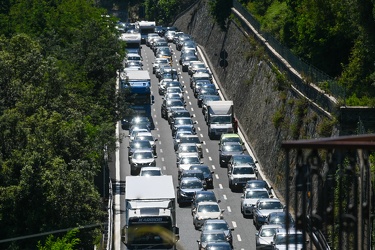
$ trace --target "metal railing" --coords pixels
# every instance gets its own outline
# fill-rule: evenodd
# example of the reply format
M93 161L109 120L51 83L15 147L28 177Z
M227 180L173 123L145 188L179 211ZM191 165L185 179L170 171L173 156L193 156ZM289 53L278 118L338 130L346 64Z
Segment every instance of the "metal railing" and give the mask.
M372 180L369 154L375 152L375 134L369 134L358 136L350 136L322 139L293 141L283 142L282 146L285 150L286 161L285 176L287 212L292 211L295 216L296 228L309 235L316 249L370 249L374 247L372 240L372 229L374 210Z
M106 250L112 250L112 246L113 238L112 240L113 230L113 198L112 181L110 178L109 183L109 195L107 211L108 211L108 226L107 237L107 241Z

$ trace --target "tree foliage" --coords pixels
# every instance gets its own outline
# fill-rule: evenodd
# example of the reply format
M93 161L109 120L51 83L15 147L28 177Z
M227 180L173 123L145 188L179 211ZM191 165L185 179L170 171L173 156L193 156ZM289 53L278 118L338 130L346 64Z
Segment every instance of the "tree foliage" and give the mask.
M336 0L274 0L264 1L254 0L246 1L241 2L247 5L252 13L263 23L262 27L272 28L267 31L276 32L275 36L283 43L294 51L297 55L311 64L337 79L339 83L346 89L347 96L355 95L360 98L375 97L375 72L375 52L374 48L375 36L374 2L370 0L350 0L346 1ZM282 13L284 14L275 16L275 13ZM285 2L287 7L285 11Z
M0 235L5 239L102 222L104 214L95 178L100 172L104 163L103 147L107 145L110 149L115 147L115 123L118 119L117 100L121 99L116 95L116 70L120 68L124 50L116 32L114 19L103 18L104 10L97 8L93 2L76 0L19 0L0 3L0 29L4 35L0 37L0 223ZM80 239L79 248L92 248L94 236L94 230L83 230L76 235ZM2 244L2 249L34 249L37 244L37 239L32 238L7 245ZM60 247L50 248L51 237L42 249L70 249ZM72 247L79 242L73 239L69 244L63 239L63 243Z

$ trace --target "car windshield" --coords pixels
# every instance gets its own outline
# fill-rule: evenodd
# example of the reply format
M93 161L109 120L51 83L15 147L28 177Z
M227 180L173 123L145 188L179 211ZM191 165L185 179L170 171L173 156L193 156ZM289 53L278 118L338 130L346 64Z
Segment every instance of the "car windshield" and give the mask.
M190 181L186 182L182 182L181 187L183 189L198 189L203 188L202 182L200 181Z
M175 122L176 125L192 125L193 123L194 122L190 119L176 119Z
M204 166L200 167L192 167L189 169L195 170L199 170L206 174L210 174L211 172L211 171L207 166Z
M247 156L241 157L237 156L239 157L235 157L233 163L234 161L234 165L245 165L243 164L253 165L254 163L254 162L251 156Z
M158 63L161 64L163 63L166 64L170 62L166 59L162 58L157 58L155 63Z
M135 152L133 158L136 159L148 159L153 158L153 156L152 152Z
M180 100L170 100L169 102L168 100L167 106L184 106L183 102Z
M260 204L258 206L259 209L282 209L283 207L281 203L277 201L273 202L260 202Z
M215 242L226 241L225 235L222 233L219 233L215 234L203 234L202 237L202 242Z
M286 224L286 214L279 214L276 216L272 216L269 221L269 224ZM290 223L294 223L292 218L290 215L289 218Z
M213 116L209 119L211 119L211 124L231 124L232 122L231 116L227 115L229 116Z
M200 162L199 158L197 157L185 157L181 159L181 164L199 164Z
M137 135L135 138L137 139L150 141L154 141L154 140L153 136L149 135L150 136L144 135Z
M203 205L199 205L197 211L198 209L198 212L206 213L211 212L220 212L220 209L218 205L214 204L206 205L207 204Z
M199 195L195 197L195 199L196 203L204 201L212 201L216 202L217 200L214 194L210 195L204 194L206 195Z
M249 199L262 198L269 198L268 192L266 191L247 191L246 194L245 198Z
M274 236L276 232L276 228L264 228L266 229L262 229L259 235L262 237L272 237Z
M267 186L266 182L262 181L258 181L254 182L252 181L248 183L247 182L246 187L253 188L267 188Z
M243 151L242 145L238 144L239 145L224 145L222 149L222 151L227 152L234 152Z
M161 171L159 170L144 170L146 171L141 171L141 174L139 175L144 176L161 176Z
M254 169L251 167L241 167L239 168L234 168L233 170L233 174L254 174Z
M143 141L134 141L131 143L131 147L134 148L138 149L143 148L150 148L151 146L149 141L145 140Z
M168 87L167 89L167 93L182 93L182 90L178 87Z
M220 96L214 95L208 95L204 97L204 101L206 102L209 101L215 101L220 100Z
M241 141L240 137L225 137L227 138L223 138L221 142L223 144L229 142L236 142L241 143ZM243 156L242 158L244 158Z
M193 137L182 137L181 139L181 143L200 143L199 139L200 138L195 136Z
M287 234L289 235L279 234L281 235L276 235L274 243L277 245L286 245L287 243L287 237L288 239L288 244L303 244L303 235L301 234Z
M185 152L196 152L198 151L196 146L194 145L188 145L186 146L184 145L179 147L179 151L180 153Z
M182 176L185 177L195 177L201 180L205 179L204 178L203 174L201 173L183 173Z
M204 229L207 230L228 230L229 228L227 224L228 223L211 223L207 225L205 225Z

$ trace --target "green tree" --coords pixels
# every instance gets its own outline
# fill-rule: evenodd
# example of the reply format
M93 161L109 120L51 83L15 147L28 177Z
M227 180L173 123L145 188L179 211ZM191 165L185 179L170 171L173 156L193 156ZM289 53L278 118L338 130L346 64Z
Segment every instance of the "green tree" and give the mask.
M76 249L75 247L79 244L80 240L76 237L77 232L78 234L78 229L74 229L70 231L63 237L61 238L56 238L52 235L49 236L46 240L45 244L43 246L40 241L39 243L38 241L38 250L72 250Z

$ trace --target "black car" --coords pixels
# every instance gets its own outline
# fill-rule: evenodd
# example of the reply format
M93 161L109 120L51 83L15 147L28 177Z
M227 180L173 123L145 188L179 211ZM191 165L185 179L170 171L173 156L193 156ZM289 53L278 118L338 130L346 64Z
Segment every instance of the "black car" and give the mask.
M195 177L187 177L180 180L180 184L177 188L177 201L180 206L184 204L190 204L192 201L194 194L198 191L202 191L204 190L203 186L202 181Z
M147 150L147 149L150 150L152 149L152 146L149 140L134 140L130 142L128 148L128 160L130 163L130 158L136 150L144 149Z
M208 242L206 246L206 250L231 250L233 249L231 245L229 244L231 243L225 242Z
M220 101L221 99L222 98L218 95L211 95L201 94L203 95L198 95L197 99L198 105L198 106L202 108L203 105L207 105L205 104L209 101ZM203 109L202 112L203 114Z
M181 57L180 62L181 66L182 64L182 70L183 72L187 72L188 71L188 67L190 63L190 61L198 61L199 59L197 55L193 54L186 54L185 56L185 54Z
M202 171L206 181L207 188L214 188L213 183L213 175L214 171L211 171L208 165L194 165L189 167L191 168L189 169L194 170L198 170Z
M203 185L203 188L206 189L207 185L202 171L198 170L183 170L180 176L178 177L179 181L182 179L186 177L195 177L201 180Z
M227 241L232 245L233 243L233 241L232 230L233 232L234 228L229 227L228 223L223 219L208 219L210 220L206 220L201 228L201 231L213 231L220 230L224 232L226 236Z
M169 108L174 107L181 107L185 108L185 103L180 99L170 99L168 100L163 100L163 102L161 108L161 114L162 118L167 119L168 117L168 112Z
M203 231L202 230L201 235L199 240L197 240L198 244L198 248L202 250L205 250L207 246L207 244L212 243L228 243L226 239L226 237L223 231L218 230L216 231Z
M272 194L272 187L270 187L266 181L262 180L248 180L244 187L244 190L250 188L255 188L253 189L259 188L263 188L267 189L270 195Z
M172 132L172 136L175 136L177 130L181 127L188 127L192 128L192 131L195 132L194 124L197 123L193 121L191 117L176 117L171 123Z
M285 212L271 212L267 217L264 223L265 224L269 225L273 224L280 225L285 228L286 227L287 217L287 213ZM290 228L294 227L295 224L291 214L289 212L288 220L289 218L289 223L288 227Z
M244 149L243 146L235 142L234 143L230 142L220 146L219 151L219 157L220 167L227 167L228 163L232 156L233 155L239 155L244 153Z
M176 110L172 111L171 116L169 118L169 123L172 123L170 122L174 121L174 119L179 117L192 118L192 116L188 110L186 109L182 110Z
M191 206L191 212L193 216L193 211L197 206L197 205L199 202L208 201L220 203L221 201L217 199L214 192L212 191L197 191L193 196Z
M209 80L198 80L194 82L193 89L194 96L197 97L200 89L206 86L211 86L207 88L211 88L216 89L216 86Z

